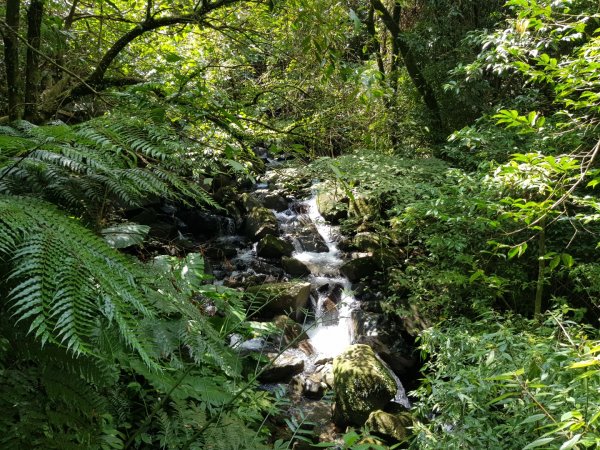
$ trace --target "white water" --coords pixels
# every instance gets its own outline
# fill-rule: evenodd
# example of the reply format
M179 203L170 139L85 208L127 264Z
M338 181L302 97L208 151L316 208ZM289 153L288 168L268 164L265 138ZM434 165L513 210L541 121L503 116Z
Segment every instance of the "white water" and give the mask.
M315 305L315 322L306 325L306 330L312 345L318 357L335 357L344 351L353 342L352 311L357 308L358 304L351 291L349 281L339 275L339 269L343 263L335 241L337 234L337 228L328 224L318 211L316 200L316 194L308 200L302 203L307 209L305 216L315 225L317 230L327 244L328 252L313 252L303 251L297 246L293 256L307 265L311 272L309 280L314 287L329 285L331 289L335 286L342 286L341 298L336 302L332 299L328 300L328 292L320 293ZM300 219L296 216L281 212L278 216L283 229L289 223Z

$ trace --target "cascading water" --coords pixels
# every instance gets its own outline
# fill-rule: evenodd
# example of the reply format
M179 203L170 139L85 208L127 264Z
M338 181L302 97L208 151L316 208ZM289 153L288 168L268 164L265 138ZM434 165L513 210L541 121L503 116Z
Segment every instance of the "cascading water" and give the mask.
M349 281L339 275L339 269L344 261L336 244L337 228L328 224L320 214L317 207L316 195L301 203L299 209L307 212L298 216L287 212L278 214L281 228L293 237L293 229L298 227L302 221L308 219L309 225L314 226L327 247L327 251L305 251L298 239L294 239L295 250L293 257L302 262L309 268L311 274L308 278L312 285L317 288L318 298L314 300L315 322L306 324L306 330L317 357L334 357L341 353L352 344L352 311L357 308L358 304L351 291Z

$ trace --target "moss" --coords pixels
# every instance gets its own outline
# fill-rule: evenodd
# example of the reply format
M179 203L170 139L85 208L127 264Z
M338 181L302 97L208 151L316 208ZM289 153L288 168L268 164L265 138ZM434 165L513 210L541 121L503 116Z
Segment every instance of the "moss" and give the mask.
M382 408L395 396L397 389L396 383L386 368L379 360L371 348L366 345L357 344L352 346L342 354L335 358L333 367L336 395L335 399L336 403L336 422L340 425L353 424L359 426L363 425L371 412Z

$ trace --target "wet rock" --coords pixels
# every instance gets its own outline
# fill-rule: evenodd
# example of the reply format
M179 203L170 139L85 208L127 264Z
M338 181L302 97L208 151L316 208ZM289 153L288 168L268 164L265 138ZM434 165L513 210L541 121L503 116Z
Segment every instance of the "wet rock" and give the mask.
M304 222L299 225L293 234L303 251L311 252L324 253L330 251L324 239L320 234L314 224L310 222Z
M313 374L305 380L303 392L304 396L311 399L318 399L322 398L324 394L327 389L327 386L317 375Z
M257 245L256 250L258 256L268 258L280 258L283 256L291 256L294 250L293 245L283 239L274 236L270 234L268 234L260 240Z
M235 289L242 288L246 288L250 286L254 286L263 284L266 280L267 276L263 274L261 275L250 274L244 273L246 274L235 274L223 280L223 285L227 287Z
M276 353L267 353L266 356L271 361L271 365L264 370L259 377L259 380L263 382L280 382L289 381L291 377L303 371L304 369L304 360L291 351L287 350L279 355Z
M275 210L278 212L285 211L288 207L288 201L282 196L276 193L270 193L263 196L262 201L262 205L267 208Z
M248 287L246 291L246 296L252 303L252 305L259 315L263 317L272 317L279 314L290 313L297 321L302 315L302 310L306 307L310 293L310 283L300 282L280 282Z
M357 338L363 336L377 336L379 333L382 316L379 314L358 310L353 312L352 323L354 334Z
M298 348L300 350L308 356L312 356L315 352L314 348L311 343L309 339L305 339L299 343Z
M282 265L284 270L293 277L301 277L306 276L310 274L310 269L304 263L293 257L283 256L282 259Z
M296 347L299 346L300 342L308 338L301 325L286 315L280 315L273 318L273 323L281 332L280 339L280 344L284 346L292 345Z
M283 277L284 272L282 268L269 263L263 260L259 259L255 259L250 262L249 268L256 273L265 274L270 276L276 279Z
M347 217L347 212L349 199L341 188L329 182L319 184L316 201L319 213L327 220L334 224L338 224L343 219Z
M244 230L247 236L254 241L259 240L267 235L267 234L276 235L278 230L277 218L272 211L266 208L260 207L258 208L254 208L249 211L246 218Z
M414 371L418 362L416 357L411 355L406 355L401 352L394 349L388 345L378 336L359 336L356 341L356 343L370 346L374 351L393 371L395 373L401 377Z
M344 263L340 268L340 273L352 282L356 282L366 277L372 276L378 269L376 261L373 256L365 256L367 257L356 258Z
M230 347L242 355L247 355L251 353L257 352L261 352L268 348L268 344L264 338L254 338L247 340L243 340L242 336L238 334L235 334L230 337Z
M380 361L369 346L357 344L350 347L334 359L333 370L336 389L335 400L335 409L334 420L339 426L352 425L362 426L371 412L381 409L395 397L397 390L396 382L387 369Z
M408 412L402 412L397 414L393 414L380 410L371 412L365 424L372 432L385 437L390 438L397 442L402 442L406 440L409 434L408 428L413 426L413 416Z

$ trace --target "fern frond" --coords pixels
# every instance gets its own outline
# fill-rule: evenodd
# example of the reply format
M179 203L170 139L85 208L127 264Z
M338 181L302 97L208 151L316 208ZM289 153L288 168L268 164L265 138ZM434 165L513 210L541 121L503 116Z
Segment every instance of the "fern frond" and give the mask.
M15 250L12 254L3 252L2 257L10 260L12 267L9 278L15 284L10 293L12 314L19 321L28 321L29 331L44 343L49 341L65 347L75 354L94 354L92 339L101 320L117 327L122 338L150 366L157 366L148 355L147 347L151 345L141 339L136 327L140 319L154 317L156 309L138 282L144 275L139 268L73 219L67 217L47 203L31 199L0 196L0 249Z

